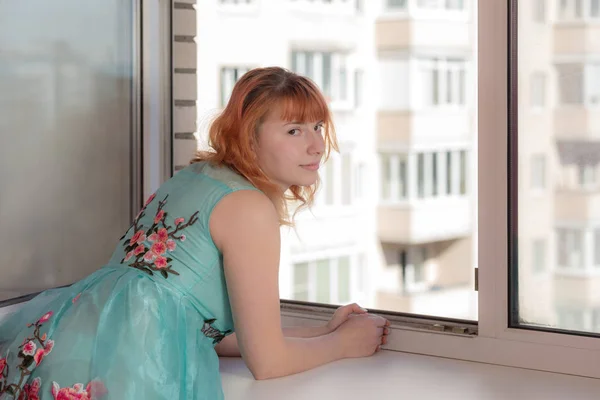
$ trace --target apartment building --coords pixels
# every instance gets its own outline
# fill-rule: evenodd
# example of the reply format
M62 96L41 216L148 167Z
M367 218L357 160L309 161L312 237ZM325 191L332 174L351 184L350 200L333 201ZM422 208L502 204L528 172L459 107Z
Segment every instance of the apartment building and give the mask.
M369 307L408 312L476 319L473 296L475 186L473 173L475 141L474 83L476 76L473 61L474 48L473 11L467 2L379 1L375 2L339 0L325 1L292 0L286 1L263 0L259 1L220 1L198 4L198 89L199 141L201 148L206 146L206 131L212 117L226 104L234 84L249 68L273 65L282 66L314 79L328 99L334 115L340 148L325 165L321 174L323 184L312 211L299 214L296 229L283 231L280 283L281 298L339 304L356 301Z

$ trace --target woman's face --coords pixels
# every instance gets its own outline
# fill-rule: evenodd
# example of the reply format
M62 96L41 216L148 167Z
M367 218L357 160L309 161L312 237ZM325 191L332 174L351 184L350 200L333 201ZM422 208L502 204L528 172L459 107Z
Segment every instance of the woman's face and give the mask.
M281 108L275 108L267 116L258 129L257 147L256 151L259 164L264 173L285 191L292 185L309 186L315 183L318 177L318 171L325 149L325 145L322 133L323 121L286 121L281 119Z

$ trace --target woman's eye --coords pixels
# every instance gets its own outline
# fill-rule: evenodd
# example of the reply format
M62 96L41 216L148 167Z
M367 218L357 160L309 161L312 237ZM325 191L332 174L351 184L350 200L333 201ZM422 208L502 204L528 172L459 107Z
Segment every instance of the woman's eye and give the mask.
M287 132L291 135L296 135L300 133L300 130L298 129L293 129Z
M323 125L321 124L317 124L319 125L316 125L314 129L315 131L319 131L319 130L323 129Z

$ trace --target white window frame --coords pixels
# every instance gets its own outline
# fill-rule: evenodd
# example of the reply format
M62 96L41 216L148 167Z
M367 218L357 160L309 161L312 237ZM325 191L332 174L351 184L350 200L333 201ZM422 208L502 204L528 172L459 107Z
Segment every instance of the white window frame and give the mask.
M392 331L385 349L435 356L599 378L600 339L591 337L509 327L508 300L508 178L507 174L508 90L508 11L510 2L494 1L480 1L478 10L479 42L478 56L479 72L479 112L478 125L479 139L478 160L479 208L478 313L478 326L463 324L463 328L451 328L449 323L441 323L433 318L400 317L396 314L387 316L392 322ZM328 320L336 306L316 306L303 308L282 304L282 311L285 324L312 324L316 320ZM430 329L424 326L431 322Z

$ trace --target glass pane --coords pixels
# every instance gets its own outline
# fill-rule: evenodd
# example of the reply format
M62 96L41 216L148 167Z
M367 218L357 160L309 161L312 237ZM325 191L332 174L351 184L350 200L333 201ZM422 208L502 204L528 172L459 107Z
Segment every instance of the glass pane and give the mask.
M314 80L327 97L334 120L341 153L335 153L320 171L323 182L312 209L298 213L295 229L282 228L281 299L296 299L296 266L308 262L308 292L301 295L309 301L327 302L357 302L363 307L452 318L477 319L473 276L477 258L475 217L477 213L476 157L477 1L443 0L364 1L359 15L354 1L332 1L329 6L315 8L316 2L267 0L254 3L257 9L250 14L212 8L208 2L198 2L198 71L198 121L208 121L220 107L216 101L221 85L215 79L222 67L233 68L246 65L284 67ZM405 30L407 24L419 26L419 36ZM273 29L281 24L294 29L278 30L273 42ZM263 51L260 43L273 43L272 51ZM374 40L373 31L385 35ZM416 248L427 249L425 255Z
M138 2L110 0L83 4L77 0L0 1L0 300L72 283L99 268L108 260L118 239L131 222L132 188L137 179L132 177L133 129L139 122L133 118L137 100L132 90L135 81L134 66L138 61L134 59L134 5Z
M330 260L318 260L316 263L316 301L323 303L330 303L330 288L331 284L330 273Z
M345 304L349 302L351 297L350 294L350 257L346 256L338 259L338 304Z
M590 19L596 11L596 1L562 0L555 3L560 21L578 21L574 31L573 24L558 23L551 18L532 18L525 13L518 13L518 84L518 155L512 160L517 166L511 173L519 178L513 198L518 208L518 236L514 239L518 246L512 265L516 270L512 287L512 299L518 311L512 315L512 324L516 327L582 331L588 333L600 333L597 312L600 306L597 287L600 283L598 272L600 263L600 199L598 175L600 160L600 146L597 138L600 114L596 100L598 91L596 67L600 52L599 46L578 46L588 35L599 36L597 22Z
M294 300L307 301L309 300L309 267L308 263L298 263L293 266L294 270L293 297Z

